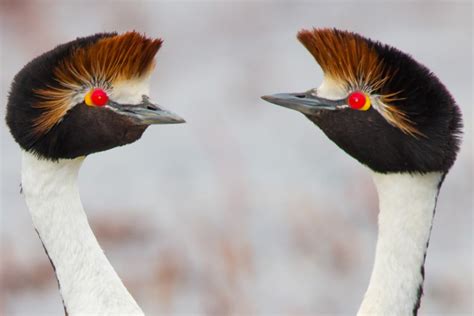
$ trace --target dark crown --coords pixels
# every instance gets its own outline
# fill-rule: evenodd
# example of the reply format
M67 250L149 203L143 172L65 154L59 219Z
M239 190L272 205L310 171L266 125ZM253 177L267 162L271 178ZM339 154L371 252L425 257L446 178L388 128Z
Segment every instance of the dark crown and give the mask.
M379 172L414 172L447 171L454 163L459 147L462 123L460 110L446 88L433 73L410 56L393 47L366 38L355 33L333 29L302 30L298 35L299 39L310 52L323 69L325 77L329 77L344 86L348 93L355 90L361 90L377 97L380 101L378 110L372 108L367 112L349 110L333 111L322 111L316 116L308 115L329 137L344 150L362 163Z
M12 84L7 107L6 121L14 138L24 150L29 151L45 158L72 158L130 143L140 137L147 126L135 126L128 120L113 113L97 108L90 108L74 105L84 102L76 96L96 86L110 88L119 82L147 76L153 68L155 55L163 42L159 39L149 39L135 31L122 34L112 33L103 33L81 38L58 46L52 50L37 57L27 64L15 77Z

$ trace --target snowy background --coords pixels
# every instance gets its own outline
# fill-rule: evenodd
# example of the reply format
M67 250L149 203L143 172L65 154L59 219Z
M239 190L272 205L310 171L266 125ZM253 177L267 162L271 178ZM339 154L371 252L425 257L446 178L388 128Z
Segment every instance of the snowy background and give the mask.
M5 106L11 79L27 61L61 43L98 32L136 30L165 40L157 58L157 67L153 76L151 97L185 118L188 124L150 127L140 141L131 145L88 157L80 173L80 186L83 202L93 228L108 257L147 315L355 315L369 280L376 238L377 195L368 171L342 152L302 115L260 100L260 95L286 91L302 91L319 85L322 73L312 57L296 39L296 32L302 28L330 26L351 30L398 47L429 67L448 87L463 110L465 127L464 143L457 162L445 181L439 200L426 265L425 293L420 315L473 315L473 192L472 3L468 1L444 2L425 1L393 2L318 1L292 2L238 1L227 2L51 1L0 1L0 100ZM23 198L19 193L20 171L20 150L1 121L1 204L0 315L62 315L63 309L52 269L32 226ZM0 113L3 118L6 110L2 105Z

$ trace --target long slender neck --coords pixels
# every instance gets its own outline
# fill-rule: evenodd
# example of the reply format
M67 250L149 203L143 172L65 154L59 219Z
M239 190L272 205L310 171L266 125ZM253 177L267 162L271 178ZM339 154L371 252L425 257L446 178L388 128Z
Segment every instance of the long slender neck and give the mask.
M33 223L54 268L58 281L66 312L70 315L144 315L121 281L103 253L88 223L87 218L82 206L77 185L77 177L83 158L68 160L51 161L38 159L34 155L24 152L22 162L22 186L26 201L32 217Z
M369 286L357 315L416 315L419 306L424 276L424 262L429 240L436 202L443 174L438 172L431 173L414 175L401 173L395 174L382 174L374 173L373 177L377 188L379 198L378 237L375 256L375 260Z

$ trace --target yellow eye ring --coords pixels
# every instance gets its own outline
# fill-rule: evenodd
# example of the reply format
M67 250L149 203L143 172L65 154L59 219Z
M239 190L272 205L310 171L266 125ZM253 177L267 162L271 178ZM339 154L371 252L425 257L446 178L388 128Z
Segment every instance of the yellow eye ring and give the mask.
M353 92L348 96L347 101L348 105L353 109L359 110L361 111L365 111L369 109L371 105L370 97L368 96L364 93L360 91L356 91L354 92Z
M96 106L101 107L107 104L109 98L106 92L102 89L98 88L93 88L95 89L92 89L86 94L84 98L84 102L89 106Z
M92 98L91 98L93 90L92 88L85 96L84 99L85 104L89 106L94 106L94 103L92 102Z

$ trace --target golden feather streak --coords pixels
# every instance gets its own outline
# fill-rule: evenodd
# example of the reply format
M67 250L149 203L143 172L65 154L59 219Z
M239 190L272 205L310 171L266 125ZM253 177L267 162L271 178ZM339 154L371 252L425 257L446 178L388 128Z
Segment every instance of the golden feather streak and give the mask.
M349 91L361 90L369 94L380 90L396 72L383 63L372 44L361 36L351 32L339 31L332 29L301 30L297 36L299 40L308 50L313 56L321 67L325 75L335 81L340 83ZM378 100L377 104L381 114L390 124L398 128L405 133L414 137L425 136L414 126L414 122L410 120L404 112L396 106L390 103L403 98L397 97L401 91L393 91L385 94L376 93Z
M42 99L34 106L45 111L35 122L34 131L39 134L46 133L65 116L71 106L75 95L93 87L111 88L118 82L147 76L154 67L154 57L162 43L162 39L149 39L136 32L128 32L123 34L100 39L91 45L74 49L70 55L59 61L53 72L58 84L44 89L38 89L34 92Z

